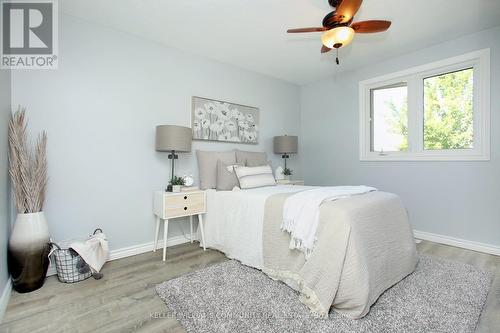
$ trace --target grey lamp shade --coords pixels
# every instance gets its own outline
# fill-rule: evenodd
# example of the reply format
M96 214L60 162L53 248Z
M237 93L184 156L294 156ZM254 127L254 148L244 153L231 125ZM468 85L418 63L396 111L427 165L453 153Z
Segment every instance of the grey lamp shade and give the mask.
M156 127L156 151L166 151L187 152L191 151L192 136L192 132L191 128L187 127L171 125L160 125Z
M284 135L286 136L275 136L274 139L274 153L279 154L293 153L297 153L298 151L298 137L296 136L290 136Z

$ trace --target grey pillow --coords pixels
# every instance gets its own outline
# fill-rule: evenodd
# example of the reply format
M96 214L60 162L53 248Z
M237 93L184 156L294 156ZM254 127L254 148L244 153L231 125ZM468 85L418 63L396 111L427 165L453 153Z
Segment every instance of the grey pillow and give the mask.
M267 154L264 152L255 152L249 151L235 150L236 156L236 161L241 164L243 165L250 166L258 166L265 165L267 162Z
M244 166L238 163L234 164L227 164L219 160L217 163L217 182L216 186L217 190L222 191L231 191L235 187L239 187L239 182L236 173L233 168L233 166ZM230 168L230 170L227 169Z
M272 162L271 160L267 161L264 161L264 163L260 162L262 161L251 160L247 160L245 166L252 167L260 166L265 165L269 165L272 169L273 167Z
M212 189L216 188L217 182L217 163L219 160L226 164L230 165L236 163L236 156L234 151L221 152L209 151L205 151L197 150L196 152L198 163L199 174L200 182L200 188L204 190L207 189Z

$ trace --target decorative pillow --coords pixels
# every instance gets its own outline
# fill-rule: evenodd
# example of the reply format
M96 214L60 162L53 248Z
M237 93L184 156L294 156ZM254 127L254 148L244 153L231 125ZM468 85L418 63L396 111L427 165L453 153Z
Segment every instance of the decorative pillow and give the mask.
M240 167L234 168L241 188L246 189L267 186L273 186L277 184L273 175L271 167L268 165L261 165L263 166L251 167Z
M246 161L245 166L252 167L267 165L269 165L271 168L272 170L273 165L271 160L267 161L266 161L263 163L259 162L261 161L256 162L255 160L249 160L251 161Z
M230 165L236 163L236 156L234 151L221 152L209 151L205 151L197 150L196 152L197 156L199 173L200 183L200 187L202 190L216 188L217 182L217 163L219 160L226 164Z
M239 185L238 179L236 175L235 168L237 167L241 167L242 165L236 163L236 164L229 165L219 160L217 163L217 182L216 186L217 190L222 191L231 191L234 187L238 187Z
M245 166L252 167L265 165L269 165L271 168L273 172L273 176L275 176L276 178L275 172L273 168L273 164L271 160L270 160L263 164L259 163L255 163L253 160L250 162L245 163ZM257 165L252 165L255 164Z
M236 156L236 161L239 163L243 165L252 166L256 166L265 165L267 161L267 154L264 152L253 152L249 151L235 150Z

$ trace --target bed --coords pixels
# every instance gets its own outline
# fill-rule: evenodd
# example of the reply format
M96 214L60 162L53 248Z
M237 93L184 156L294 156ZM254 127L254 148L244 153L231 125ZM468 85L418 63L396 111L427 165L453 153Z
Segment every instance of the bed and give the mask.
M310 187L305 186L279 185L236 191L217 191L212 189L206 190L207 208L207 213L205 217L205 245L225 253L227 257L238 260L244 264L259 269L263 269L263 225L266 200L271 196L281 193L293 193Z
M377 191L323 203L320 207L317 241L311 254L306 257L304 253L289 247L291 236L280 227L283 220L283 206L287 199L295 193L316 188L308 186L280 185L229 191L206 190L207 210L204 225L206 246L220 251L244 264L261 270L273 279L282 281L298 292L300 299L317 316L327 316L331 310L351 318L361 318L369 312L370 307L383 292L414 271L417 263L416 247L405 209L397 195Z

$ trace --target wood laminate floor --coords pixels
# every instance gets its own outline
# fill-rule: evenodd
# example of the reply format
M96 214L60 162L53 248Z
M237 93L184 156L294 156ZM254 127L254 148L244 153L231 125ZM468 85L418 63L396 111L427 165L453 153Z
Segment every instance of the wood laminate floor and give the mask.
M102 280L91 279L75 284L60 284L55 276L49 277L42 288L29 294L20 294L13 292L3 321L0 327L0 332L185 332L176 319L171 317L161 299L156 295L154 287L161 282L228 259L222 253L211 250L203 252L196 243L176 246L168 249L168 257L166 262L161 261L161 251L148 253L118 260L107 263L103 270L104 276ZM481 269L492 271L496 273L477 331L482 332L500 332L500 257L480 253L423 241L417 245L419 252L450 260L471 264Z

